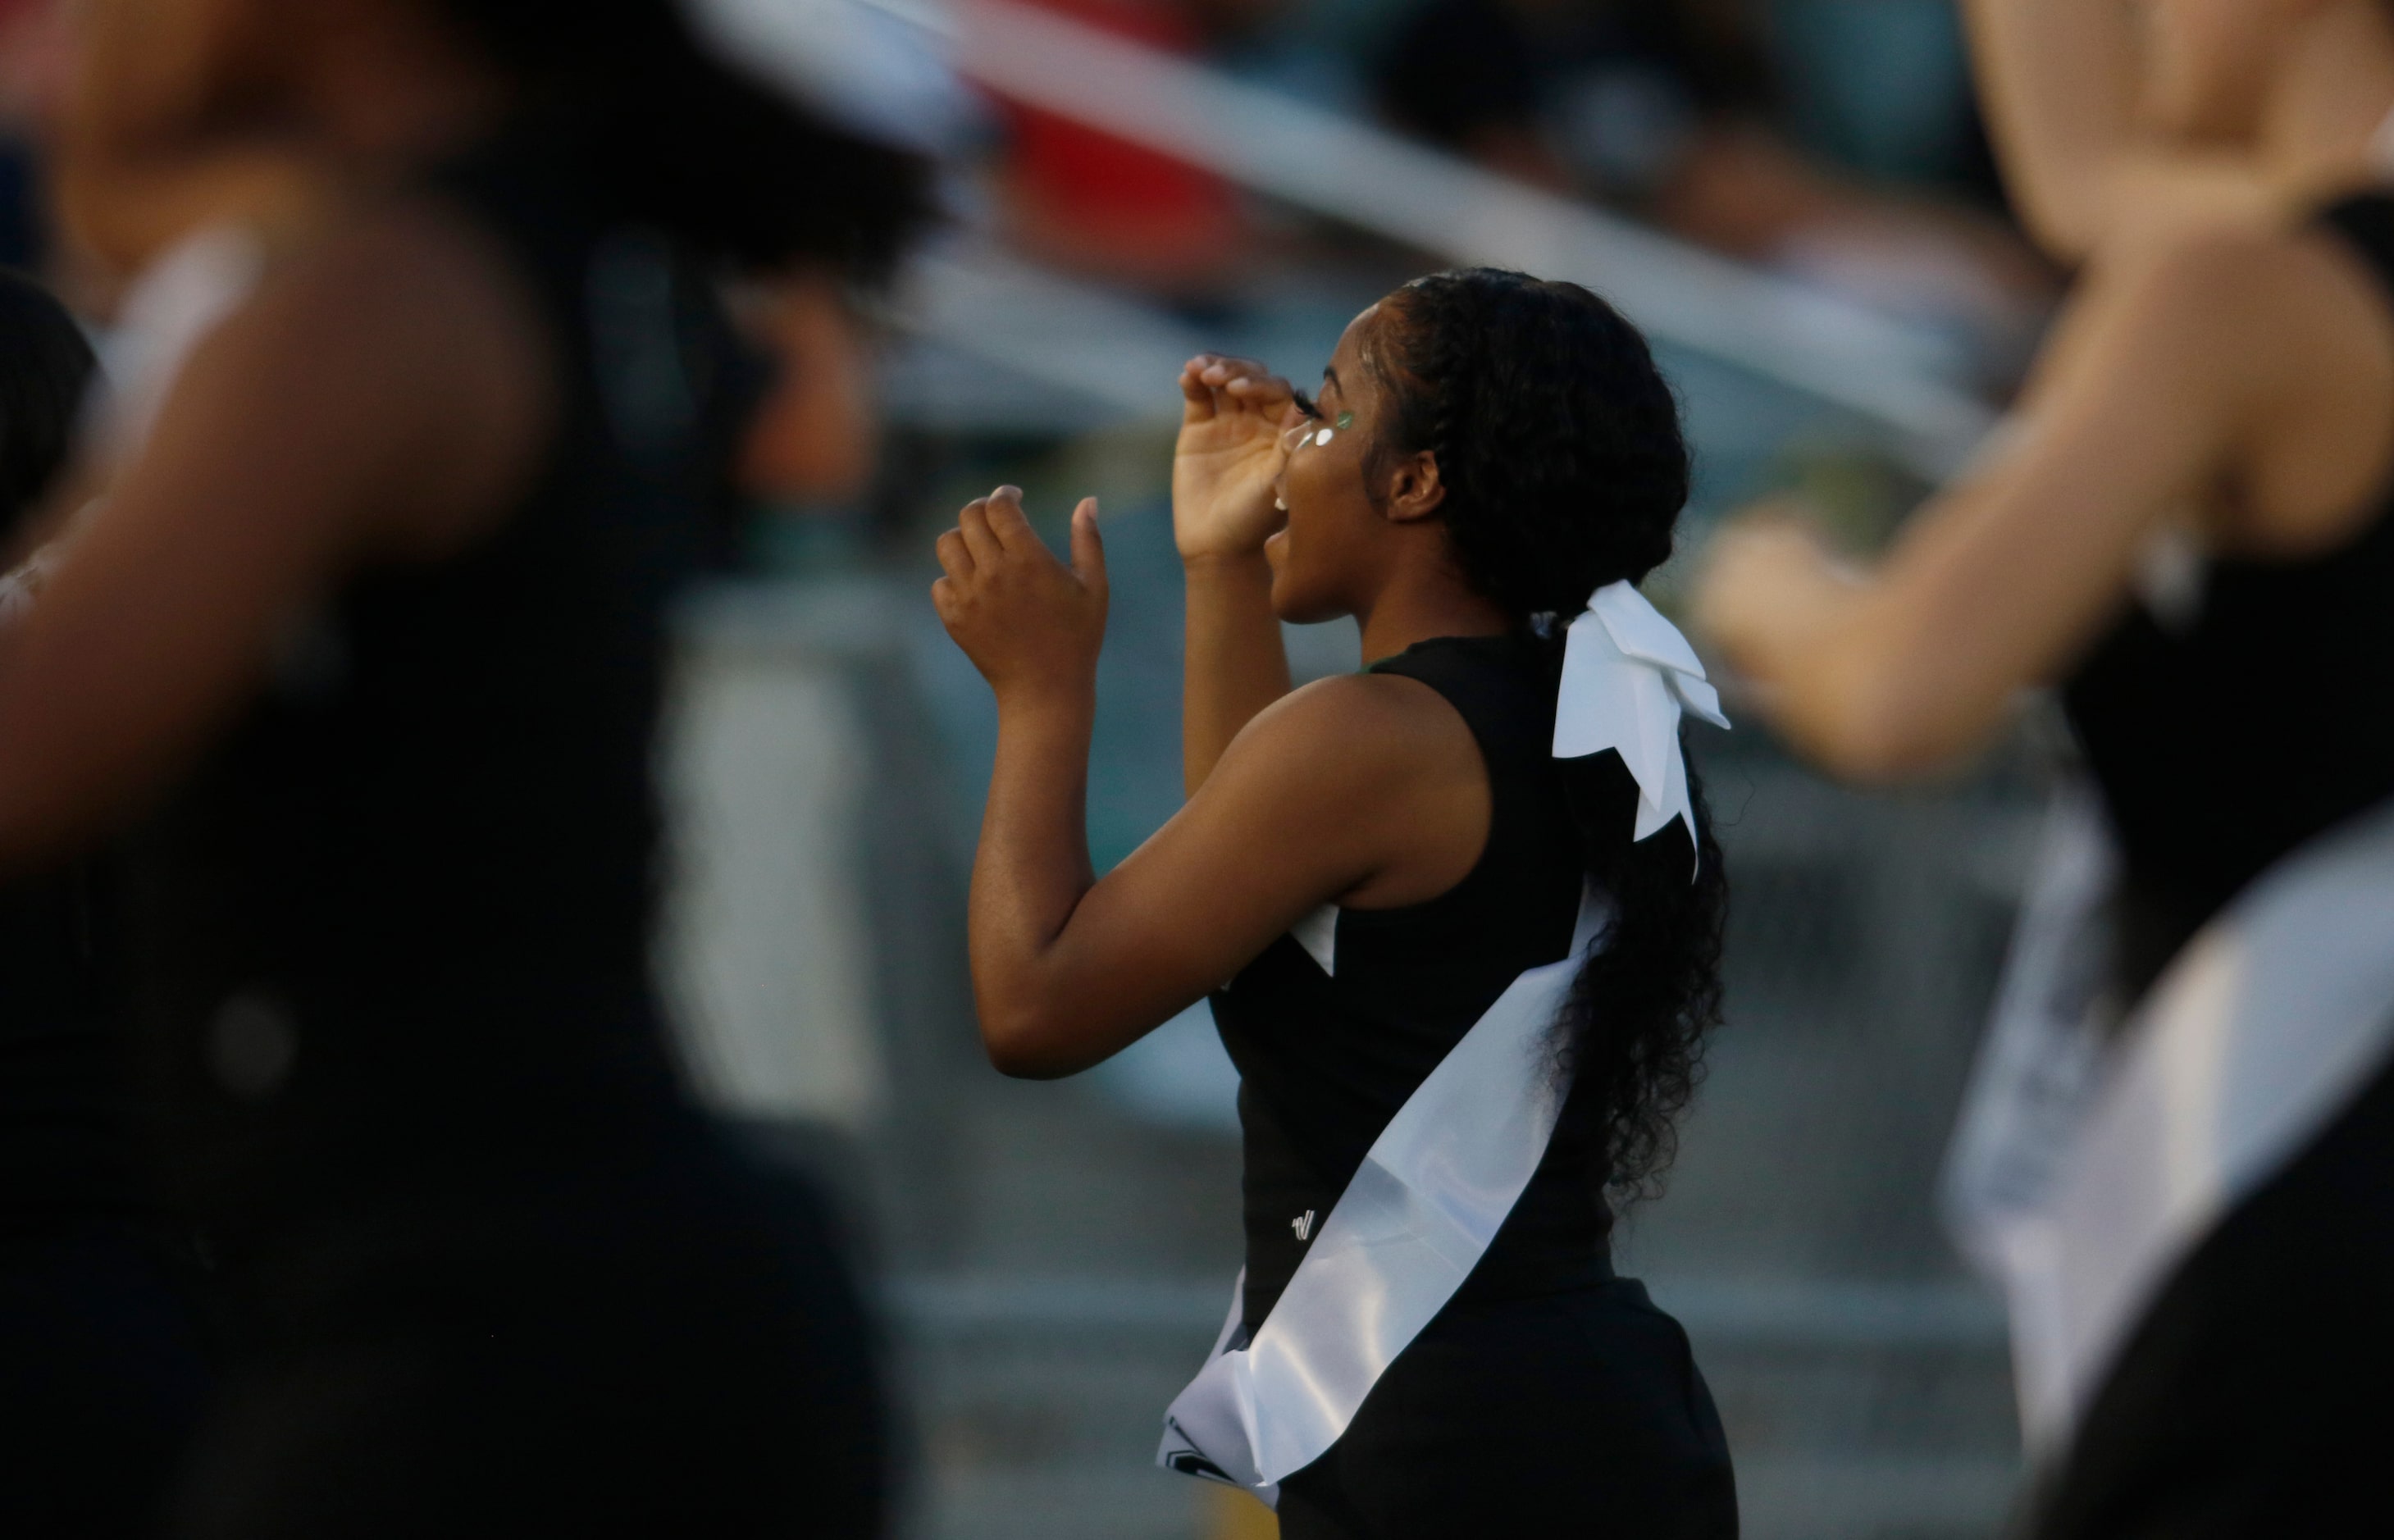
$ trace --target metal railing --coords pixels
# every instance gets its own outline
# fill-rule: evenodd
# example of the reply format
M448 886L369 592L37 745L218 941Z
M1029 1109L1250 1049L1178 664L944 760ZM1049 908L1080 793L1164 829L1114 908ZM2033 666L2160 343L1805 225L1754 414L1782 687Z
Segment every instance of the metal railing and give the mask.
M730 42L752 66L819 95L840 71L826 64L826 51L855 32L856 12L912 29L925 51L947 57L964 75L996 93L1207 169L1253 191L1456 262L1507 266L1596 287L1651 334L1846 408L1888 431L1903 458L1934 476L1955 470L1994 420L1992 409L1961 381L1964 364L1947 341L1865 307L1713 254L1611 215L1493 174L1354 119L1012 0L963 0L951 7L903 0L708 0Z

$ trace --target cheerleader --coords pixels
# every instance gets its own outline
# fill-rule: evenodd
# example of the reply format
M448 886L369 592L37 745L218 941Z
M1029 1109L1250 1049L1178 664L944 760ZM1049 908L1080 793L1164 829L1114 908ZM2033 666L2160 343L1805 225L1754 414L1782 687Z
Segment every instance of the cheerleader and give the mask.
M878 1533L885 1463L862 1309L823 1233L798 1222L682 1097L646 969L658 815L651 776L669 601L716 544L761 379L717 299L725 271L804 272L817 296L885 269L920 205L921 167L789 105L702 51L671 0L164 0L99 7L140 46L95 54L74 151L123 168L225 145L267 147L332 190L331 208L192 349L99 511L83 520L0 650L0 859L13 867L123 831L133 1037L156 1167L207 1248L229 1313L233 1361L169 1505L177 1536Z
M2010 1293L2023 1418L2036 1471L2032 1530L2045 1538L2375 1533L2394 1524L2374 1454L2394 1426L2381 1389L2394 1364L2394 727L2379 704L2394 683L2384 618L2394 586L2394 207L2373 144L2394 104L2394 17L2379 0L2173 0L2146 7L2142 38L2120 33L2111 7L1984 0L1979 12L1996 116L2033 214L2084 243L2088 264L2008 435L1976 470L1921 511L1874 571L1853 571L1785 515L1755 515L1719 539L1699 588L1698 617L1796 747L1838 774L1881 782L1934 772L1996 735L2023 689L2057 684L2093 778L2092 817L2062 823L2029 912L1955 1152L1951 1186L1969 1246ZM2045 25L2111 37L2038 86L2017 73L2026 58L2070 53ZM2174 147L2147 155L2128 138L2132 104L2105 95L2101 71L2137 72L2136 115Z
M1734 1535L1731 1468L1713 1405L1679 1326L1610 1264L1608 1189L1632 1192L1658 1177L1717 1012L1724 871L1678 731L1682 710L1719 719L1694 653L1633 586L1670 553L1689 467L1674 401L1637 331L1585 288L1484 270L1429 276L1394 293L1348 325L1311 401L1255 363L1206 355L1186 366L1173 510L1188 587L1184 810L1110 875L1090 871L1082 817L1095 676L1108 597L1094 502L1074 512L1070 568L1046 554L1009 487L970 506L939 545L938 612L997 695L1000 743L972 885L970 945L981 1033L1006 1073L1049 1078L1085 1070L1205 996L1243 1081L1246 1263L1218 1349L1167 1413L1162 1463L1275 1500L1289 1537ZM1366 670L1292 691L1279 625L1348 615L1360 622Z

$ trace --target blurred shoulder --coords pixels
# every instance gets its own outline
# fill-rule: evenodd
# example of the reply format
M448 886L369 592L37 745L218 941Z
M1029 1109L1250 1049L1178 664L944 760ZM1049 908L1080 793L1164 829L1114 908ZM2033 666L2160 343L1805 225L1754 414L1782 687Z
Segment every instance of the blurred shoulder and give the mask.
M508 349L534 349L539 339L533 300L495 238L444 204L422 197L392 197L359 208L280 260L244 315L247 330L321 355L329 366L414 363L433 368L469 364Z

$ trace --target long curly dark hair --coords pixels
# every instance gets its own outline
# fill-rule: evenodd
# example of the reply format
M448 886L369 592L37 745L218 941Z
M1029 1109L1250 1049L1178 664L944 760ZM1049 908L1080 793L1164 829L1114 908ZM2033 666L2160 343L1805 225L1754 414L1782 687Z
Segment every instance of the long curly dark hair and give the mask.
M1467 580L1542 643L1559 679L1564 628L1599 586L1640 579L1669 557L1691 468L1676 401L1640 333L1602 299L1579 285L1480 268L1421 278L1383 301L1365 352L1389 402L1371 447L1374 475L1394 454L1433 454L1446 494L1440 511L1454 560ZM1617 752L1559 762L1588 875L1619 906L1610 943L1583 963L1554 1032L1558 1067L1572 1076L1573 1114L1595 1119L1608 1183L1628 1196L1652 1195L1675 1153L1677 1121L1700 1082L1706 1038L1721 1019L1720 957L1728 884L1703 786L1690 765L1693 836L1677 821L1640 843L1630 839L1638 791Z

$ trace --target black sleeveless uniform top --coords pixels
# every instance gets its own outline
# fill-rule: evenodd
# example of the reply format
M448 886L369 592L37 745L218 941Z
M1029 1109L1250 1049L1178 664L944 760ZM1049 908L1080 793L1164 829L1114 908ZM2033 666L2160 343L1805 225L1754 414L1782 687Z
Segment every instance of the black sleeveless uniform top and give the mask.
M2132 997L2142 993L2191 935L2261 872L2302 843L2394 795L2394 489L2387 490L2378 514L2341 547L2296 560L2221 559L2209 562L2198 614L2177 629L2138 607L2114 627L2065 685L2064 703L2102 792L2122 849L2124 874L2116 902L2117 978ZM2394 195L2374 193L2335 204L2321 218L2394 284Z
M0 886L0 1236L22 1228L46 1228L79 1218L136 1215L145 1208L121 1081L114 909L105 862L89 860Z
M659 813L650 776L669 599L708 553L723 520L730 454L755 384L703 274L667 238L616 217L602 176L568 134L524 128L447 167L429 189L490 237L537 309L553 349L559 410L544 459L519 504L487 538L454 559L366 572L289 635L272 682L134 842L128 903L137 1034L166 1180L219 1256L299 1239L328 1222L439 1194L643 1162L689 1125L647 972Z
M1333 971L1328 973L1293 936L1280 937L1210 1000L1219 1033L1242 1077L1239 1101L1244 1145L1245 1325L1259 1327L1374 1141L1422 1082L1520 972L1563 958L1572 939L1583 885L1582 857L1551 753L1556 676L1535 641L1507 637L1435 638L1374 665L1373 672L1414 678L1438 691L1468 724L1485 760L1493 801L1489 837L1480 861L1458 885L1425 903L1392 909L1336 911ZM1584 1098L1570 1097L1544 1163L1457 1297L1490 1301L1595 1284L1611 1277L1599 1141Z

